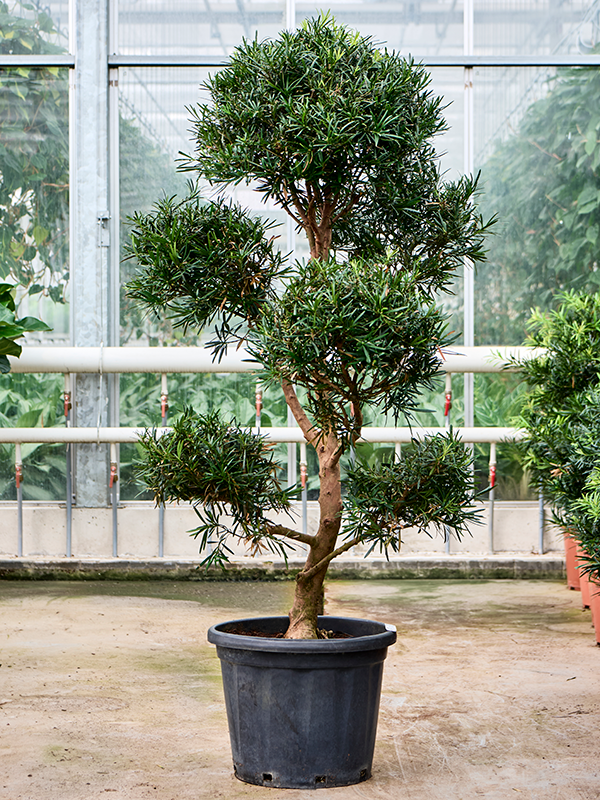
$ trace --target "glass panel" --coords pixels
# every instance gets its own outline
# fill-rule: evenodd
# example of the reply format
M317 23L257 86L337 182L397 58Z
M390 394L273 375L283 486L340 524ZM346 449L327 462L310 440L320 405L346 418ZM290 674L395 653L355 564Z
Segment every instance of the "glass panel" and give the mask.
M551 72L536 69L510 70L481 70L476 77L477 141L477 160L484 179L482 206L485 215L497 214L496 235L489 238L488 263L478 270L476 288L476 344L521 344L525 335L530 309L536 306L547 308L553 304L556 293L570 288L595 291L600 284L597 250L599 232L597 171L600 161L598 96L600 92L600 69L569 68Z
M463 51L463 0L432 0L428 2L401 3L396 0L382 0L376 3L359 0L355 2L342 1L323 4L312 2L296 2L296 24L300 24L303 19L316 16L322 11L330 11L338 22L372 37L390 50L417 56L460 55Z
M69 0L50 0L42 5L38 0L27 2L20 0L14 0L9 3L0 2L0 54L49 54L66 52L68 44Z
M0 426L8 428L15 427L64 427L64 406L62 396L64 380L62 375L46 374L12 374L0 375ZM65 445L22 444L23 470L23 499L46 502L66 501L66 450ZM0 444L0 500L16 500L15 467L15 447L11 444Z
M200 90L200 84L206 80L210 72L203 69L173 68L121 68L119 72L120 100L120 177L121 247L125 246L129 235L127 220L135 211L148 212L155 201L165 194L184 196L190 173L176 173L176 159L181 152L191 153L195 149L189 133L190 123L186 106L208 101L208 92ZM121 303L121 343L145 344L169 343L176 339L182 343L197 344L196 331L191 331L184 336L180 330L174 330L168 322L147 319L133 303L122 292ZM274 232L279 235L278 244L285 252L294 249L293 231L284 212L261 202L260 196L249 187L241 185L224 194L257 216L265 216L280 223L280 227ZM121 267L121 280L123 284L131 278L135 270L135 263L126 260ZM301 241L297 249L301 253Z
M599 40L599 22L600 4L583 0L474 0L474 34L476 54L520 55L527 54L547 55L557 53L587 53Z
M54 328L51 333L27 337L29 342L68 343L69 218L68 91L68 70L53 68L0 69L0 126L2 130L0 155L0 279L20 285L17 295L19 314L39 316Z
M464 172L464 70L460 68L431 68L430 72L432 77L431 90L434 95L443 97L446 108L443 113L449 129L437 138L436 145L437 151L440 155L440 166L446 181L456 181ZM456 338L457 343L463 343L463 271L461 268L456 274L452 290L453 294L444 294L441 299L449 315L449 329ZM431 408L433 402L436 406L443 401L443 389L436 400L429 397L426 401L426 407ZM422 424L439 424L426 421L423 416Z
M135 0L121 0L118 4L119 26L119 52L123 54L166 55L197 55L223 56L230 53L243 37L247 39L273 37L285 26L285 4L282 0L255 2L244 0L213 0L209 3L199 3L195 0L157 0L140 4Z

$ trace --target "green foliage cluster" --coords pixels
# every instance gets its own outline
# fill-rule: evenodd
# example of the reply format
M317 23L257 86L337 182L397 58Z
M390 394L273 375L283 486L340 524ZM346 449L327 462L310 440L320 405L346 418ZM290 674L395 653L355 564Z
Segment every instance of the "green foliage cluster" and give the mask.
M468 523L478 521L477 511L472 507L473 497L472 488L465 483L463 475L471 468L471 456L452 432L449 436L437 435L425 441L415 439L407 453L397 463L382 463L367 467L356 465L349 469L346 485L344 528L347 533L360 538L361 542L386 550L396 551L400 549L402 530L410 526L431 536L429 529L432 523L440 530L448 525L459 539L468 531Z
M255 419L255 377L247 373L221 374L209 373L189 374L170 374L168 381L169 406L168 413L169 424L177 421L188 407L192 407L201 415L206 415L217 409L225 419L238 419L242 426L253 426ZM158 426L162 425L161 412L161 381L158 375L128 373L120 375L120 423L124 426ZM120 496L121 500L151 499L150 492L143 490L134 474L134 464L143 458L143 446L139 443L120 445ZM265 392L265 410L263 414L263 426L287 425L287 409L282 393Z
M440 287L448 285L452 272L466 256L477 262L482 259L482 221L469 204L477 185L471 178L443 184L431 139L445 128L441 98L434 98L428 89L429 75L411 61L376 48L371 40L332 23L331 18L321 16L271 41L246 41L234 50L227 68L219 71L205 84L213 102L189 108L198 149L184 165L220 187L255 180L258 192L288 212L308 237L312 256L326 257L329 247L360 256L382 256L390 245L404 268L416 268Z
M223 422L216 410L203 416L187 408L174 424L172 431L158 438L155 430L147 431L140 440L146 454L139 473L159 503L166 503L175 500L191 501L202 523L192 532L201 538L201 549L205 549L216 535L216 547L206 560L208 565L226 560L228 534L238 537L257 548L260 542L275 543L276 550L285 553L281 543L273 536L274 523L266 516L269 512L290 511L290 492L280 487L272 449L264 439L238 427L234 420L229 424ZM226 526L220 518L227 511L232 519Z
M499 145L482 170L486 186L481 205L483 213L497 214L500 222L490 245L487 262L478 272L478 304L476 331L480 343L521 342L531 307L552 308L556 295L569 289L592 292L600 287L600 109L598 103L600 76L598 69L578 67L558 70L548 81L546 95L528 107L515 134Z
M593 515L600 510L596 504L599 471L598 446L600 439L600 294L587 294L568 292L561 296L561 304L556 311L543 313L538 310L531 317L528 345L546 348L546 353L520 365L531 388L519 422L529 433L523 445L526 466L553 506L555 521L567 530L572 530L590 556L590 569L600 576L600 516Z
M334 428L338 437L347 440L362 426L362 406L381 406L383 413L406 413L415 408L417 397L423 388L429 388L439 371L438 343L447 341L445 315L432 302L418 273L399 269L391 260L367 261L357 258L341 263L334 260L314 260L296 266L296 272L280 297L268 303L255 331L249 334L252 351L271 381L289 380L306 388L308 409L319 426Z
M0 283L0 373L10 372L10 365L7 355L19 357L23 349L15 340L24 336L26 332L41 331L49 331L50 329L45 323L36 318L28 316L18 319L15 315L16 310L14 296L15 298L16 287L10 284Z
M51 67L13 67L0 69L0 125L3 133L0 142L0 276L23 286L29 295L44 293L57 303L64 303L69 276L68 257L69 156L68 145L68 70ZM4 2L0 2L0 55L51 54L64 52L64 48L47 40L58 34L47 13L17 0L16 5L29 12L29 16L17 16Z
M274 295L273 283L284 276L283 257L274 247L274 237L266 238L271 224L247 216L239 206L221 200L209 205L204 204L194 189L183 202L171 197L158 202L152 214L134 214L129 257L150 266L143 275L128 284L129 296L154 312L165 309L184 330L193 325L201 330L220 315L219 338L225 342L246 324L256 322L266 301Z

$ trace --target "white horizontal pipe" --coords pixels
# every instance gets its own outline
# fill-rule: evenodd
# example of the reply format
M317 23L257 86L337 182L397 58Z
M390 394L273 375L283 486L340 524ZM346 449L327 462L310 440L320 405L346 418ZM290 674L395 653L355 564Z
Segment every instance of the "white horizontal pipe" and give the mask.
M227 355L220 361L213 361L212 351L202 347L77 347L24 347L21 356L17 358L9 357L12 371L16 373L159 373L226 373L250 371L257 368L258 364L247 361L250 357L245 350L230 349Z
M362 440L374 443L407 443L413 439L420 439L438 434L448 434L448 429L440 427L420 428L392 428L374 427L362 429ZM519 441L526 436L526 430L509 427L454 427L453 431L466 443L484 443L510 441Z
M442 353L442 362L439 369L449 373L464 373L468 372L487 373L515 370L507 365L514 360L527 360L544 354L545 350L541 348L495 346L457 347L448 348L447 353Z
M69 428L55 427L51 428L0 428L0 443L124 443L135 442L146 429L141 427ZM362 440L375 443L408 443L414 438L420 438L448 432L445 428L397 428L374 427L363 429ZM526 431L508 427L453 428L463 441L470 443L517 441L524 437ZM280 428L261 428L260 433L273 443L282 443L305 442L299 427L282 427ZM158 436L173 429L171 428L157 428Z
M12 371L16 373L219 373L232 373L256 370L259 366L251 360L246 350L231 348L221 361L213 361L212 350L202 347L67 347L24 346L20 358L9 357ZM503 371L511 358L524 359L541 354L544 350L521 347L499 347L453 347L440 356L440 370L452 373L477 372L490 373Z

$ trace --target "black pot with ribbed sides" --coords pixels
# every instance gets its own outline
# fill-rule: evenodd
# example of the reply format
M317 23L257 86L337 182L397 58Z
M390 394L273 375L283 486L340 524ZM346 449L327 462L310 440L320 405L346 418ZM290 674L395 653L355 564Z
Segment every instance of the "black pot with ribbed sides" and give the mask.
M375 740L384 660L389 646L396 641L395 627L368 620L328 616L319 618L319 628L348 636L313 640L290 640L272 637L285 632L289 621L287 617L272 617L240 620L218 624L209 629L208 641L216 645L221 664L235 775L244 782L279 788L322 788L355 784L370 778Z

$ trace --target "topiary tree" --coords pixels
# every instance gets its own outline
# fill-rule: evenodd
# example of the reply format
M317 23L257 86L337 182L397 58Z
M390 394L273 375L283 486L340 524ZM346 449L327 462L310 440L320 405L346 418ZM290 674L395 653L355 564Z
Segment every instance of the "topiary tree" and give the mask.
M520 444L526 465L545 496L552 504L555 523L574 534L590 557L590 568L600 576L600 529L599 482L600 464L597 445L600 435L600 293L588 294L571 291L559 296L560 304L556 310L548 312L536 310L530 318L527 345L546 349L544 354L519 364L529 386L527 400L518 423L528 431L528 437Z
M171 316L180 326L215 326L214 353L218 359L230 344L246 343L263 381L279 384L302 433L319 458L320 520L316 534L303 533L271 519L272 512L290 511L291 491L281 488L269 443L217 415L200 416L189 410L166 436L149 432L142 438L146 456L139 472L159 501L191 500L201 521L195 532L204 548L212 546L207 565L227 560L227 536L240 536L256 549L266 546L281 552L298 541L308 548L307 562L296 577L296 592L287 637L316 638L318 614L322 609L323 583L330 560L360 543L396 552L404 527L452 526L459 536L474 517L470 455L453 434L415 443L403 460L370 468L350 464L343 499L340 465L360 438L365 407L376 407L395 416L410 413L421 390L432 385L439 368L439 351L448 341L444 315L435 303L436 294L448 289L455 270L466 258L482 260L485 225L473 204L477 181L467 176L454 183L443 183L431 139L444 129L441 99L430 96L426 71L322 16L270 42L246 41L235 50L228 65L206 83L212 103L190 109L197 148L183 166L219 189L250 181L259 194L285 210L309 240L310 260L292 264L276 249L271 227L222 199L207 204L194 192L183 202L163 198L152 213L134 216L131 254L142 267L128 291L149 310Z

